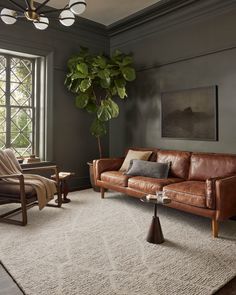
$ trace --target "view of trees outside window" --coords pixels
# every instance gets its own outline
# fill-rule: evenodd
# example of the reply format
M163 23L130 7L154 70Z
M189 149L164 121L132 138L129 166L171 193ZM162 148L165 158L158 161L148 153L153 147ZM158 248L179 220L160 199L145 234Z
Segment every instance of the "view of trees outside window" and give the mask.
M12 148L17 156L28 156L33 153L34 139L34 86L34 60L29 59L22 57L17 57L6 55L0 55L0 148Z

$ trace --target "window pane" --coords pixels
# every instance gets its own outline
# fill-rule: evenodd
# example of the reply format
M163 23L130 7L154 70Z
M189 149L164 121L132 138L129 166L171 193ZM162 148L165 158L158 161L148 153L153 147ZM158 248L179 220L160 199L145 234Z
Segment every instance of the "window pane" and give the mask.
M5 57L0 55L0 81L3 80L1 81L6 81L6 61Z
M6 104L5 103L5 97L6 85L5 80L6 82L6 61L5 57L0 55L0 105Z
M32 105L32 63L31 61L26 59L12 58L11 61L11 101L11 105L30 106Z
M31 154L32 152L32 130L33 132L32 123L32 110L30 109L25 109L11 108L11 147L15 150L17 154L25 156Z
M34 64L35 60L22 57L17 57L6 54L0 54L0 148L12 148L17 156L28 156L33 153L34 148L32 146L34 142L34 137L33 122L34 118L33 114L34 102L34 72Z
M21 84L17 83L11 83L10 87L11 89L11 99L10 103L11 105L20 106L32 106L32 85Z
M5 105L6 101L5 91L6 87L6 83L5 82L0 80L0 105Z
M4 107L0 107L0 149L5 148L6 138L6 109Z

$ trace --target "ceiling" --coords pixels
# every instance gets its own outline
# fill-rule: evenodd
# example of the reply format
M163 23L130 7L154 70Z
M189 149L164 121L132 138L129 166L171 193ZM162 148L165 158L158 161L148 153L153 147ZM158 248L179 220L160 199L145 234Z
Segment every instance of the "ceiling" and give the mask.
M86 0L87 4L87 8L85 12L80 16L105 25L109 25L124 18L128 16L162 0ZM63 8L67 3L68 5L69 0L50 0L48 4L49 6L57 8ZM42 2L45 0L39 0L36 2Z

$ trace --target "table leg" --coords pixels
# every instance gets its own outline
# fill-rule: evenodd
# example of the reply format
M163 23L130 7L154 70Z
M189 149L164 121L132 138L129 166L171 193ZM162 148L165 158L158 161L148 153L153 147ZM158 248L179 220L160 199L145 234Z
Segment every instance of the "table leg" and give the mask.
M152 222L150 226L149 232L147 237L147 241L150 243L156 244L160 244L164 242L164 239L160 223L159 218L157 215L157 204L155 204L154 211L154 215L152 219Z
M69 192L69 188L67 183L66 180L63 180L62 183L63 200L63 203L68 203L71 201L68 197L67 199L67 196Z
M62 201L62 203L68 203L71 201L68 197L67 199L67 196L69 192L69 188L67 183L66 180L60 180L60 186L61 192L63 196ZM58 203L58 200L55 200L56 203Z

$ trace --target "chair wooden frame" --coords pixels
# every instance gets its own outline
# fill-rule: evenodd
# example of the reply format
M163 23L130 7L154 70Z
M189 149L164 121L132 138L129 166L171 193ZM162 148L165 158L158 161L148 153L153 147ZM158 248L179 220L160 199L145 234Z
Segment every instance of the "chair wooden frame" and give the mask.
M47 206L52 207L58 207L60 208L62 204L62 198L60 186L59 174L59 170L57 166L53 165L49 166L46 166L30 168L23 169L23 174L1 175L0 174L0 179L15 178L19 180L20 192L20 198L10 198L4 197L2 202L0 203L2 204L13 203L19 203L22 205L21 206L13 210L7 212L1 215L0 216L0 222L4 222L23 226L27 225L28 218L27 217L27 210L34 206L38 205L38 203L35 199L35 198L29 200L26 198L24 178L24 173L27 173L32 172L36 174L40 172L52 171L55 175L55 179L57 188L58 202L57 204L47 204ZM12 219L9 217L21 212L21 219L20 221ZM0 195L0 199L1 201L1 197Z

